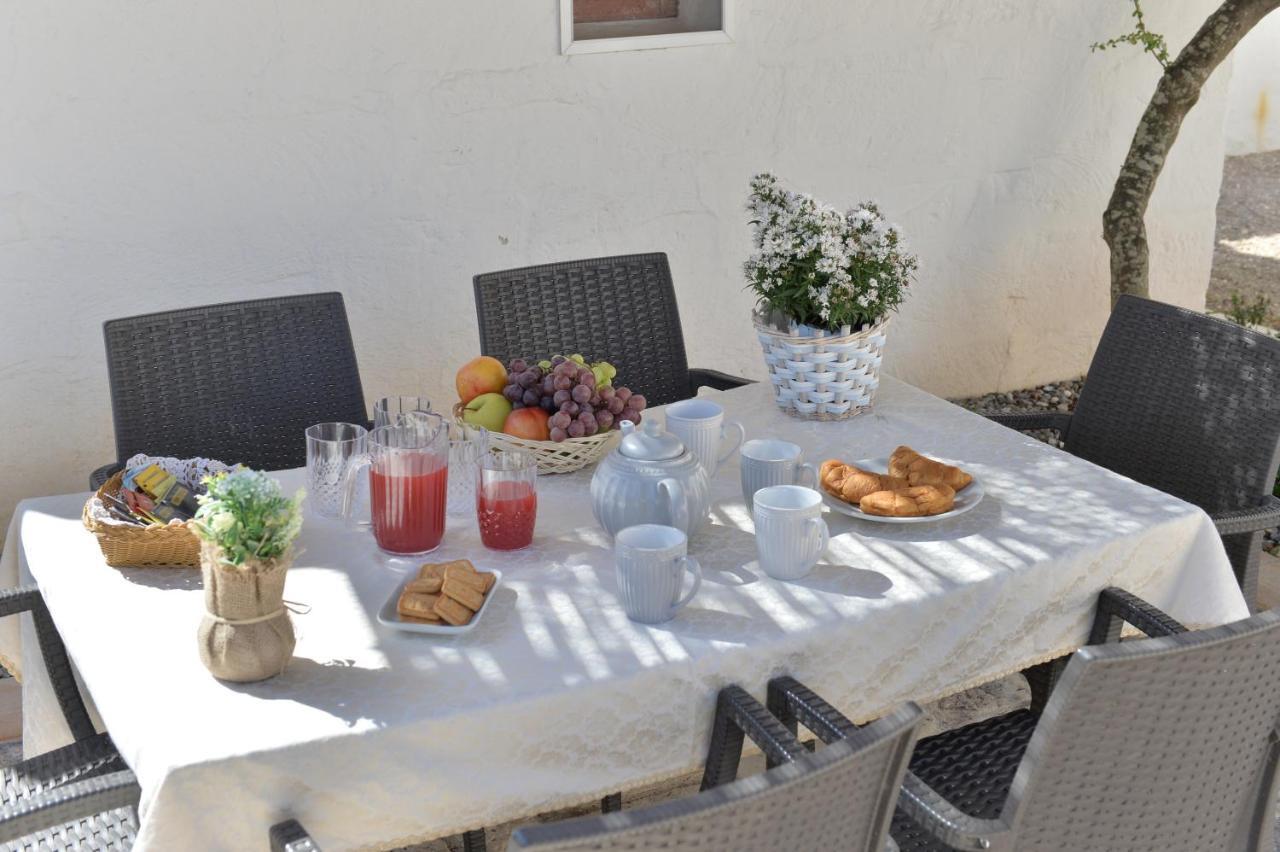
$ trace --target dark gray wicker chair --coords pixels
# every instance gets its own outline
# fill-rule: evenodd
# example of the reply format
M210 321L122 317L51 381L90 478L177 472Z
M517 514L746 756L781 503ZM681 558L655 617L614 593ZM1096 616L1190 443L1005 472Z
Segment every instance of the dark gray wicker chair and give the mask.
M1259 556L1262 531L1280 525L1280 501L1271 496L1280 455L1280 342L1232 323L1154 301L1124 295L1116 304L1100 341L1074 413L1040 413L991 416L993 420L1019 430L1052 429L1059 431L1066 451L1202 507L1214 519L1249 605L1256 609Z
M141 788L107 735L96 733L79 693L67 655L38 589L32 586L0 591L0 616L16 616L23 612L31 613L40 650L64 718L75 742L4 769L0 778L0 842L6 849L75 850L128 850L137 833L137 808Z
M1252 850L1272 852L1280 750L1280 610L1192 634L1159 610L1118 589L1107 589L1101 595L1090 643L1073 656L1041 715L1025 709L920 741L914 753L891 831L902 850L1141 850L1189 852ZM770 704L800 708L782 719L792 725L797 718L822 738L834 740L857 729L801 685L785 680L770 684ZM1118 643L1123 621L1156 638Z
M634 391L643 394L652 406L689 398L703 385L723 390L747 384L747 380L716 371L688 368L680 318L667 256L662 252L562 262L475 275L473 279L482 353L506 362L515 358L546 358L556 354L580 353L590 360L608 360L617 367L620 379Z
M201 456L273 471L305 464L305 427L329 421L367 423L368 417L342 294L333 292L219 304L106 321L104 328L114 419L117 461L92 473L91 488L98 488L128 457L138 452L186 457Z
M813 755L768 711L739 687L729 686L719 693L709 750L700 794L651 807L516 829L507 849L552 852L599 850L734 850L738 852L773 852L778 849L838 849L853 852L878 852L893 848L887 830L922 712L912 703ZM315 846L289 845L312 842L296 821L290 820L271 829L272 852L314 852ZM767 773L735 781L745 736L751 738L766 756L770 769Z

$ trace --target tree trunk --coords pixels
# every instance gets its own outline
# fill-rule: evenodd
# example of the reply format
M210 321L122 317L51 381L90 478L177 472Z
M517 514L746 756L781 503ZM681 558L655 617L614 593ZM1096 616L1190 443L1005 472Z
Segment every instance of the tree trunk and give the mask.
M1280 5L1280 0L1226 0L1208 19L1165 71L1138 125L1103 218L1103 235L1110 249L1111 292L1112 305L1123 294L1147 296L1149 287L1148 247L1144 218L1153 189L1186 115L1198 100L1202 86L1220 63L1255 24Z

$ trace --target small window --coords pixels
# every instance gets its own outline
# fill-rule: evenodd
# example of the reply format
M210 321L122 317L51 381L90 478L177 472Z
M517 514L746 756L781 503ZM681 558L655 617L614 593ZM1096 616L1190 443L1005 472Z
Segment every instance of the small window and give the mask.
M561 0L562 53L567 54L661 48L729 42L729 6L733 0Z

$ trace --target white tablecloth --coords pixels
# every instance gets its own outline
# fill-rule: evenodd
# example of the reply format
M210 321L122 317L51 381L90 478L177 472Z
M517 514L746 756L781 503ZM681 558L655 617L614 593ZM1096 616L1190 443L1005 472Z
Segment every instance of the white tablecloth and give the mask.
M199 664L194 636L201 603L196 570L111 570L78 520L84 494L21 503L0 573L0 581L17 582L20 566L38 581L96 708L143 785L141 850L261 848L268 825L287 816L300 818L327 851L401 843L500 822L691 770L703 756L716 690L732 681L761 696L768 678L783 672L797 675L854 718L869 718L909 699L931 699L1069 652L1084 641L1097 592L1107 585L1125 586L1195 627L1223 623L1248 615L1214 528L1201 510L1050 448L889 378L874 412L843 423L801 423L775 410L766 384L715 395L752 436L782 436L802 444L813 461L884 456L900 443L962 460L987 489L985 502L966 516L937 524L889 527L827 513L833 539L827 556L809 577L794 583L774 582L757 569L751 522L739 492L737 463L725 464L715 482L713 515L691 543L707 574L699 596L676 620L654 628L628 622L618 603L609 541L591 518L587 472L541 479L535 545L505 556L482 549L473 521L453 519L437 559L469 557L481 568L500 567L507 575L483 622L466 638L444 639L399 633L379 626L374 616L400 578L404 566L378 557L367 534L309 518L285 596L313 607L297 619L296 657L282 676L260 684L233 686L213 680ZM47 748L65 733L27 652L28 720L28 746ZM17 656L12 637L0 636L0 653ZM294 470L280 475L290 489L303 480Z

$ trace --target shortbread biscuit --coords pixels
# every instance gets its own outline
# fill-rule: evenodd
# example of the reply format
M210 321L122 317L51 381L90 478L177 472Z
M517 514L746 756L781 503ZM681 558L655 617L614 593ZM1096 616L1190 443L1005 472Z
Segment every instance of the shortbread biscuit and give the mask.
M485 584L482 590L486 595L491 590L496 582L496 575L491 572L477 572L478 576L482 578Z
M414 579L405 584L404 588L406 592L410 592L426 594L439 594L443 581L441 577L432 576Z
M445 563L436 564L428 563L422 565L419 572L419 579L434 578L443 579Z
M399 614L403 616L426 619L437 618L434 609L440 597L440 595L411 592L406 589L399 598L397 609Z
M461 626L466 624L472 619L472 611L462 604L450 597L440 596L435 603L434 610L435 614L453 626Z
M444 578L446 582L452 581L466 585L483 594L488 587L488 583L481 574L474 569L469 562L447 564L444 571Z
M484 593L453 576L447 576L441 590L443 595L459 602L473 611L478 611L484 603Z

